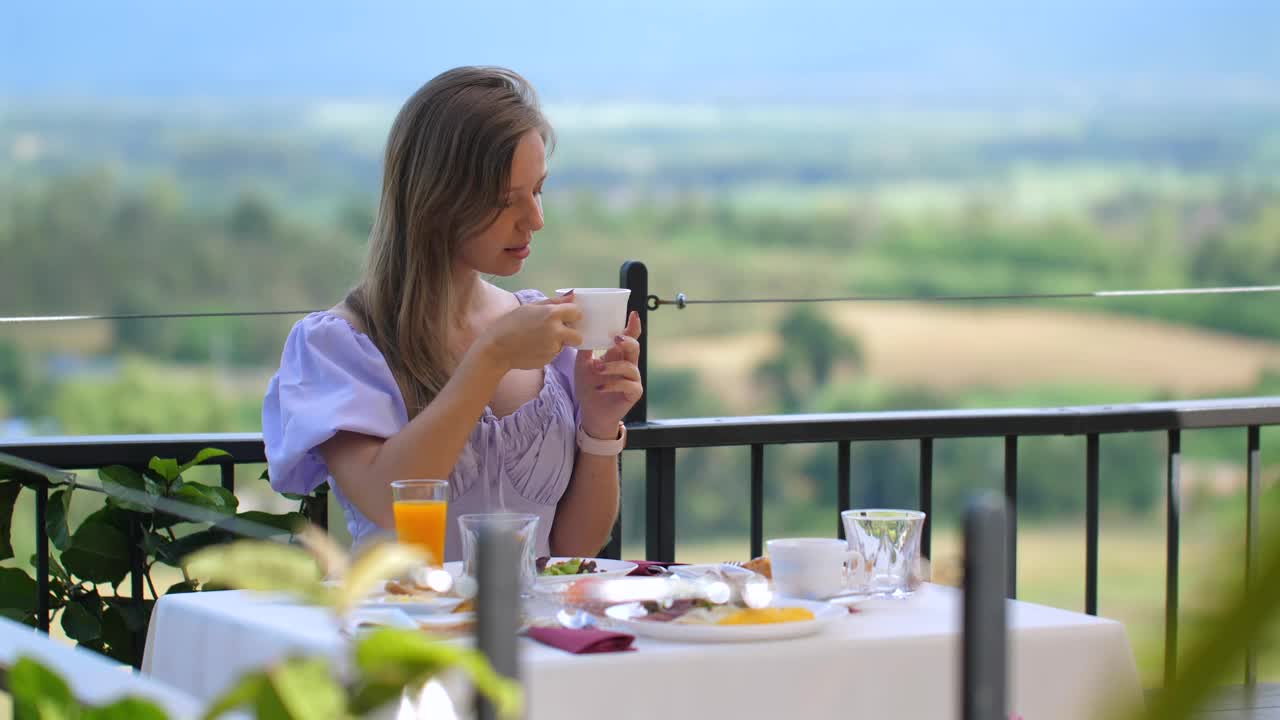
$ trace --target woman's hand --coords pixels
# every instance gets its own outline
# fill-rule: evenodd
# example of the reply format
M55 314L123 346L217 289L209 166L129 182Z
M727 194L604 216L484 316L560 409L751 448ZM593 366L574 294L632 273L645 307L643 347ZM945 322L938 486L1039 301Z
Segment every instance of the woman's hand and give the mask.
M603 440L614 439L617 435L617 424L642 396L644 391L638 366L639 348L638 340L642 331L638 313L631 312L624 334L616 336L613 346L599 359L593 359L591 351L579 351L575 368L575 385L582 412L582 425L587 434Z
M485 331L475 344L482 348L505 369L539 369L548 364L567 346L575 346L582 343L582 334L567 325L582 320L582 311L572 303L573 297L571 293L562 297L548 298L538 302L525 304L507 313Z

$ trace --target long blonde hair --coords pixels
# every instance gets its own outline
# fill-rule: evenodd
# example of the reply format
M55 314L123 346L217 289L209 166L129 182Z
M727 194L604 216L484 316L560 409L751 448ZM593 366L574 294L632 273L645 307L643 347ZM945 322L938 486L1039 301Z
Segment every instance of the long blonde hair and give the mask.
M382 188L363 277L345 301L376 347L382 352L401 390L411 419L441 391L452 371L454 361L448 343L454 262L463 241L488 227L497 218L508 184L515 150L523 134L536 130L551 148L554 133L541 112L532 86L517 73L497 67L460 67L442 73L425 84L404 104L391 127L385 153Z

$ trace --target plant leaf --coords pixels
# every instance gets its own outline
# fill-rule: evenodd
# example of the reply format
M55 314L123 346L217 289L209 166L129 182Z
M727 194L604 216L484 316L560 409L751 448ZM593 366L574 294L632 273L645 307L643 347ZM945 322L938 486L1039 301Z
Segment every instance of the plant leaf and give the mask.
M5 560L15 556L11 542L12 516L17 497L22 488L22 484L12 480L0 481L0 560Z
M223 450L215 448L205 448L197 452L197 453L191 460L178 467L177 475L182 474L193 467L201 464L212 458L219 457L230 457L229 453Z
M224 514L233 514L238 504L238 500L233 494L221 487L192 482L185 483L172 494L172 498L198 507Z
M168 720L168 715L161 707L145 699L129 697L121 699L104 706L85 710L81 715L81 720Z
M204 720L214 720L231 711L251 703L256 705L258 697L265 691L268 686L265 673L259 671L250 673L241 677L231 688L226 691L209 706L204 716Z
M178 477L181 473L179 465L175 459L162 459L158 457L152 457L148 464L148 468L155 473L168 484Z
M319 563L325 575L336 578L345 577L349 564L349 554L335 543L324 530L315 525L307 524L296 533L297 539L313 556Z
M287 718L295 720L329 720L346 717L346 691L339 685L327 660L320 658L295 658L267 670L267 679Z
M199 581L191 580L174 584L167 589L164 594L176 594L196 592L200 589Z
M79 713L79 706L66 682L49 668L30 658L22 657L10 668L8 676L9 690L12 696L14 718L35 718L41 720L51 720L55 718L76 718Z
M398 577L406 571L427 561L427 554L414 546L391 542L372 544L354 558L339 587L336 600L336 610L341 615L368 596L370 592L390 578Z
M120 509L148 513L153 511L152 501L161 495L160 490L156 483L129 468L117 464L99 469L98 475L104 489L110 497L108 503Z
M73 534L69 546L62 552L62 562L68 571L83 580L98 583L118 584L130 572L129 543L126 535L111 522L108 515L96 513L87 518Z
M233 535L224 530L215 527L204 530L193 532L177 539L160 544L156 551L156 559L165 564L175 567L181 567L189 555L206 548L227 543L233 539Z
M110 605L104 610L102 628L102 639L106 644L106 654L111 657L123 663L137 667L141 664L142 656L142 648L131 625L135 624L118 605Z
M108 607L118 610L124 619L126 627L131 631L137 631L146 630L155 601L150 599L143 599L140 603L129 597L114 596L102 599Z
M368 712L389 699L384 693L386 688L394 688L396 693L405 686L420 684L433 675L450 668L463 671L477 690L486 695L503 716L517 716L523 705L523 693L520 685L494 671L482 654L476 650L433 639L417 631L381 628L367 634L356 642L355 663L368 685L359 692L352 709L358 712Z
M101 637L102 627L101 615L102 611L101 601L95 593L67 604L62 614L61 623L63 629L67 636L80 642L85 642L95 640ZM90 607L97 610L96 615Z
M37 582L23 569L10 567L0 567L0 608L15 611L25 616L36 611L38 588Z
M67 519L71 497L72 489L68 488L56 492L50 497L47 506L45 522L45 529L51 543L59 550L64 550L67 546L70 538Z
M282 514L276 514L259 511L248 511L235 515L239 519L260 526L265 530L274 529L276 535L293 534L306 524L306 518L299 513L293 512Z
M332 601L330 590L322 584L319 570L313 558L302 548L269 541L238 541L233 543L207 548L193 554L187 560L186 567L189 575L198 578L207 584L211 582L230 587L251 590L290 593L305 601L331 607Z

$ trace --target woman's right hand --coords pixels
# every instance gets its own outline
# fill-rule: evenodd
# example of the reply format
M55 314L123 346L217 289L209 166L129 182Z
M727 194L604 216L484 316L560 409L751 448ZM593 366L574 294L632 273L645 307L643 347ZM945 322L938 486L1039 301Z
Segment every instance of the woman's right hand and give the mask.
M510 369L538 369L548 364L567 346L577 346L583 341L582 334L567 325L582 320L582 312L573 302L572 293L565 296L550 298L534 303L524 304L503 316L482 334L477 343L489 351L494 358Z

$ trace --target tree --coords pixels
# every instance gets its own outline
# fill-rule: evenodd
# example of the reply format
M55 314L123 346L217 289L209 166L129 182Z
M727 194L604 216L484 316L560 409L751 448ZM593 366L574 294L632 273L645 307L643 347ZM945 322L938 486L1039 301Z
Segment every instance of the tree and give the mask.
M863 362L862 348L856 338L844 333L820 312L809 305L797 305L782 317L777 329L781 343L778 352L763 361L756 369L756 377L773 391L783 412L795 412L804 405L811 394L829 383L835 371L842 368L861 369Z

